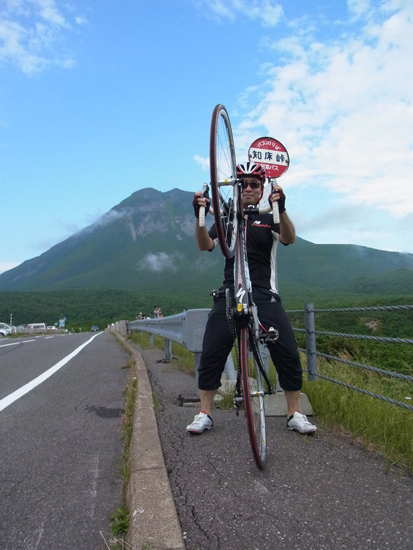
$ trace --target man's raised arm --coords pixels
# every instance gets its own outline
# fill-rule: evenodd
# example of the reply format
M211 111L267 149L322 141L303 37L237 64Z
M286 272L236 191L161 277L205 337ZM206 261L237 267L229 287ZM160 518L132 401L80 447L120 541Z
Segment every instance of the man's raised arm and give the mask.
M203 193L204 192L200 191L195 194L193 204L194 209L196 218L196 225L195 234L198 246L201 251L209 251L214 249L215 245L213 239L209 236L208 231L206 226L202 227L199 226L199 208L202 206L206 208L205 212L207 212L209 208L209 200L203 197Z

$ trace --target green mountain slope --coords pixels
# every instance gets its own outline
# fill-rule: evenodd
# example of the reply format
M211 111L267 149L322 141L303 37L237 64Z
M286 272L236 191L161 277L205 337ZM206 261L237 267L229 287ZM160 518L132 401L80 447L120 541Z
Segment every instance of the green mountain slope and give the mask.
M194 237L194 222L190 198L192 194L175 189L167 193L161 193L153 189L145 189L137 192L111 210L96 223L55 246L40 256L32 259L0 276L0 290L40 290L102 288L114 288L136 290L174 289L177 284L195 288L199 285L219 285L221 280L221 259L220 255L201 255L197 248Z
M413 271L406 269L400 269L371 277L360 278L354 281L350 286L350 290L356 293L363 294L369 294L386 295L393 294L404 295L408 294L413 295Z
M113 208L93 225L63 241L38 257L32 259L11 270L0 275L0 291L35 291L93 289L120 289L144 293L168 295L185 293L195 297L200 294L204 297L210 290L219 286L222 280L223 258L219 250L209 253L199 253L194 236L194 219L192 207L192 194L177 189L164 193L147 188L135 193ZM382 251L353 245L317 245L298 238L293 246L279 248L279 273L281 294L289 296L309 296L309 300L318 295L342 293L381 293L384 287L387 294L411 294L411 279L413 271L413 255Z

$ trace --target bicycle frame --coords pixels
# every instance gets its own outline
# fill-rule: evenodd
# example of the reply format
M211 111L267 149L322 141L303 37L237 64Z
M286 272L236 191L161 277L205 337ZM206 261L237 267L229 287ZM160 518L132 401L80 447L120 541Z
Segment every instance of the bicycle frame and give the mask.
M229 327L234 340L238 340L237 354L238 372L234 404L238 414L242 402L244 404L245 414L251 446L256 464L262 470L265 466L267 451L264 396L272 393L271 384L263 363L259 349L259 343L273 342L279 337L275 328L269 328L268 333L261 329L258 317L256 304L254 303L248 263L246 237L248 213L264 214L270 212L272 206L274 224L279 223L278 206L277 202L260 209L248 206L244 211L242 199L242 181L237 178L235 149L231 126L228 113L223 105L217 104L212 115L210 137L210 163L212 202L217 238L225 259L234 261L234 292L232 297L230 290L226 289L226 308ZM200 207L199 226L205 225L204 209ZM207 197L208 187L205 183L203 194ZM249 360L249 352L252 352L252 360Z
M242 204L241 181L236 179L232 184L238 187L238 192L233 195L237 197L238 203L238 207L236 210L238 217L237 229L238 233L237 244L234 256L234 297L235 303L232 313L236 328L237 338L241 328L248 327L257 346L259 341L263 343L267 339L262 332L258 317L257 307L253 300L246 245L246 238L245 234L246 222L246 213L266 213L270 212L271 208L267 207L263 209L253 208L243 209ZM272 394L272 386L262 361L261 356L257 362L268 388L265 394ZM231 184L226 181L226 185Z

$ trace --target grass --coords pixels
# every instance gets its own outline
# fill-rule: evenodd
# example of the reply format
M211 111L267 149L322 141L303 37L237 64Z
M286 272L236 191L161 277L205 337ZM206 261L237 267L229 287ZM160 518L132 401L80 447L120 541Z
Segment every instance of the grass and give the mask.
M127 548L124 538L128 531L130 518L127 503L127 489L131 474L130 465L130 455L133 426L133 418L137 388L137 381L134 368L135 364L130 352L123 344L122 339L115 333L113 333L118 343L122 345L130 357L128 364L121 368L126 368L130 369L130 373L126 387L123 393L124 401L124 411L121 418L121 430L120 437L123 443L123 454L121 467L121 471L123 478L122 503L110 517L110 521L109 525L112 536L109 543L104 539L108 547L112 550Z
M123 442L123 455L121 469L123 480L122 503L110 517L110 521L109 525L111 532L110 546L108 546L111 550L122 549L126 548L125 538L129 528L130 517L126 497L127 489L131 474L130 465L130 451L133 427L133 418L134 408L137 386L137 380L134 374L134 362L131 357L129 364L130 374L127 386L123 393L125 401L125 408L122 417L121 438Z
M365 395L319 378L316 382L308 382L304 376L303 392L306 393L319 420L325 425L350 435L354 442L361 443L366 449L382 452L387 469L392 465L404 466L413 476L413 413L407 410L370 396ZM318 358L318 369L319 373L371 392L409 404L413 403L413 399L406 401L406 397L413 397L413 384L339 363ZM182 346L173 343L174 362L186 372L194 373L194 355ZM132 339L145 349L149 349L149 335L134 333ZM233 409L233 395L230 391L219 403L219 407L225 409ZM164 339L154 336L154 347L164 350ZM343 358L364 362L363 358L351 357L344 351L337 355ZM275 383L275 369L270 361L270 380ZM306 364L306 357L302 355L302 365Z
M100 534L105 544L107 550L134 550L131 544L127 543L123 538L117 538L116 536L112 536L104 535L100 530ZM156 550L156 547L152 538L148 538L141 547L140 550Z
M195 374L195 363L194 354L186 349L187 348L175 342L172 342L172 355L173 357L172 364L177 364L180 369L190 374ZM133 342L141 346L142 349L151 349L149 333L135 331L129 337ZM154 343L154 347L165 351L165 340L162 338L154 335L153 339Z
M411 411L319 378L315 383L304 380L303 392L306 393L319 419L326 425L346 432L351 435L353 441L362 443L366 449L381 451L388 469L392 464L407 467L409 474L413 476L413 415ZM319 373L374 393L407 403L405 397L413 397L413 384L389 378L383 375L359 369L339 363L318 358L318 369ZM304 366L306 358L301 358Z
M137 380L133 370L134 363L132 359L130 359L131 371L127 386L124 392L125 402L125 411L122 417L121 439L123 440L123 457L122 472L124 479L124 487L123 494L125 500L126 498L126 490L130 477L130 467L129 463L130 457L130 451L133 427L133 417L135 402L137 387Z
M133 547L124 540L129 528L130 517L126 499L126 495L131 473L130 466L130 454L133 429L133 419L137 389L137 380L134 369L135 363L131 356L128 364L125 368L130 368L130 374L127 385L123 393L125 404L124 412L122 416L121 439L123 442L123 456L121 470L124 482L123 486L122 503L110 517L110 525L111 535L108 540L100 533L106 545L109 550L125 550ZM133 337L129 337L134 343L138 343L145 349L150 349L149 333L139 334L135 332ZM152 539L147 539L140 550L151 550L155 548L154 543ZM155 346L164 349L164 340L155 336ZM128 348L124 346L121 338L115 333L113 333L118 342L122 345L129 355L131 354ZM159 405L159 401L153 391L153 398L155 411ZM185 350L189 356L190 353Z
M122 507L119 507L111 516L111 520L110 524L111 530L112 535L116 537L119 536L123 537L127 533L129 526L129 512Z

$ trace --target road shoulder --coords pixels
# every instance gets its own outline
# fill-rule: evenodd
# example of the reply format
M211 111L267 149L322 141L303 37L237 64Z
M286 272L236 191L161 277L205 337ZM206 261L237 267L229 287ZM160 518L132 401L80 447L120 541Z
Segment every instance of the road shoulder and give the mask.
M137 390L133 423L130 460L131 475L127 492L127 498L130 515L130 522L127 542L134 548L139 549L151 542L152 547L161 550L185 550L185 545L182 538L181 529L172 494L158 433L158 429L154 410L152 390L148 375L146 366L139 351L122 337L122 343L134 359L137 382Z

